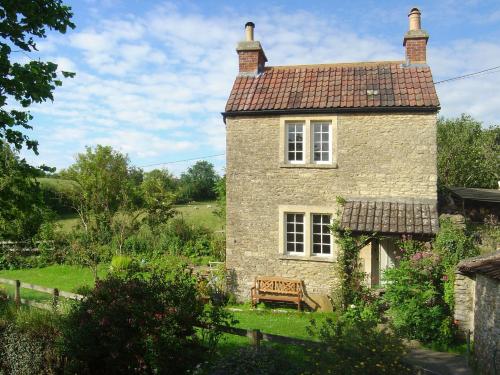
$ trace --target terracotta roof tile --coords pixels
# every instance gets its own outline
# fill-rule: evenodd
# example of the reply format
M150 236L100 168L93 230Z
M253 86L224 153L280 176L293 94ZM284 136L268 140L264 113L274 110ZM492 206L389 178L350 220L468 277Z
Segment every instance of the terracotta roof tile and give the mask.
M380 107L393 108L402 107L439 108L439 103L429 67L405 67L399 62L382 62L376 63L342 64L280 67L267 67L261 75L255 77L237 76L226 106L226 112L236 112L270 110L311 109L371 108ZM371 94L366 90L372 90Z

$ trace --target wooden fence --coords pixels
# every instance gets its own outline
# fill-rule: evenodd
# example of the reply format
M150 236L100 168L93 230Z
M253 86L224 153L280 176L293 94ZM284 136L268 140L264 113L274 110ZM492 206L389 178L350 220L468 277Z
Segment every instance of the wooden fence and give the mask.
M31 306L43 309L48 309L57 308L61 297L68 299L79 300L84 299L82 295L77 294L60 290L56 288L50 288L37 285L29 283L21 282L20 280L16 280L0 278L0 284L2 284L14 286L14 301L18 307L22 304ZM36 291L42 293L50 294L52 296L52 300L50 305L22 298L21 295L21 290L22 288Z
M20 280L16 280L0 278L0 284L11 285L15 287L14 301L18 307L22 304L48 310L57 308L60 298L78 300L82 300L84 296L77 294L58 290L57 288L49 288L28 283L21 282ZM250 345L259 347L262 341L272 342L280 344L300 346L308 348L317 348L324 347L323 343L316 341L295 338L262 332L257 329L248 329L226 326L219 326L216 328L225 333L249 338ZM50 305L21 298L21 288L29 289L35 291L52 295L52 304ZM415 372L416 375L442 375L432 371L416 365L411 364L405 361Z

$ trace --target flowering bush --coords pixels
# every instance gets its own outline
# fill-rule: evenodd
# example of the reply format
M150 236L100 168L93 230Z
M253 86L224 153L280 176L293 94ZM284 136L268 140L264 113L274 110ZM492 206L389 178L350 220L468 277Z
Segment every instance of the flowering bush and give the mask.
M407 338L420 340L425 343L434 343L448 344L453 338L453 331L450 308L444 299L444 281L447 277L442 261L442 257L415 241L408 240L400 244L403 255L398 267L386 270L384 276L386 283L386 292L384 297L390 307L387 312L397 332Z
M197 297L196 280L188 273L180 271L166 278L161 274L153 274L147 280L139 278L126 279L113 276L105 280L97 282L95 289L91 291L81 303L75 305L69 314L64 336L64 351L70 362L70 371L87 374L132 373L153 373L172 374L183 373L199 362L204 350L195 335L195 326L203 323L204 308Z

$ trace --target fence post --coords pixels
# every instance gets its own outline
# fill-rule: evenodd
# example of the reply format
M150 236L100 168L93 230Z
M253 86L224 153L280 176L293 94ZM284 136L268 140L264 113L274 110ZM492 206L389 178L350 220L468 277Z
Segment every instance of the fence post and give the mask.
M56 288L54 288L53 293L53 308L56 309L57 309L58 302L59 298L59 290Z
M20 280L15 280L15 292L14 296L15 304L18 309L21 303L20 288L21 283Z
M466 365L469 366L470 364L471 345L471 333L470 329L467 329L466 336Z
M260 330L256 329L249 331L250 344L253 346L258 347L260 346L261 337L262 337Z

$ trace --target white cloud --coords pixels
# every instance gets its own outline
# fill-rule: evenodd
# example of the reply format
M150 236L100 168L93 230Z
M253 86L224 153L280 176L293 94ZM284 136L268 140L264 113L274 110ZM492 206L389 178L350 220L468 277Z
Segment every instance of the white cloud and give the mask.
M237 72L236 42L243 38L243 25L248 20L230 9L206 15L194 10L183 11L169 3L152 9L141 16L115 14L113 19L102 18L93 25L42 45L41 51L60 64L60 68L76 71L77 77L64 81L64 86L56 91L54 103L35 106L34 113L50 119L52 128L40 128L37 137L45 142L45 149L59 147L59 156L43 151L42 158L61 167L86 144L108 144L130 154L132 161L139 165L178 158L223 152L225 145L225 129L220 115ZM276 10L257 12L252 17L257 24L256 37L261 40L271 65L319 63L376 60L403 60L404 47L376 34L360 34L357 26L336 18L302 11ZM496 65L500 59L500 43L480 40L474 39L449 41L444 45L434 44L431 36L428 55L435 77L441 79ZM448 116L468 112L485 121L499 119L500 92L496 89L500 83L499 74L479 79L473 79L437 86L444 114ZM391 21L396 16L394 11L386 15ZM49 129L50 135L44 136L42 129ZM222 160L217 160L218 167L222 169ZM66 146L61 146L64 139L68 141Z

